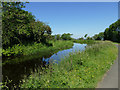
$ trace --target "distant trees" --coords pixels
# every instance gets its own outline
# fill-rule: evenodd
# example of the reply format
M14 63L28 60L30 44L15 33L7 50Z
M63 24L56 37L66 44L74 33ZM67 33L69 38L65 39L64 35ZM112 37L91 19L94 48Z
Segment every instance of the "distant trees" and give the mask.
M93 40L93 38L88 36L87 39L88 40Z
M84 40L84 38L82 37L77 40Z
M86 36L88 35L86 33L85 36L83 36L88 40L92 40L90 39L99 40L110 40L116 42L120 42L120 32L119 32L115 30L119 28L120 31L120 19L118 20L114 23L109 26L109 28L106 28L104 32L100 32L99 34L95 34L92 38ZM88 38L86 38L86 37L87 37Z
M104 32L100 32L99 34L95 34L93 37L94 40L103 40L104 38Z
M114 23L109 26L109 28L106 28L104 32L100 32L99 34L96 34L92 37L96 40L101 40L101 39L114 41L115 42L120 42L120 33L119 35L120 32L116 31L117 27L118 28L120 29L120 19L118 20Z
M51 39L52 40L72 40L74 39L70 36L74 34L66 33L65 33L61 35L60 34L52 35L50 36L52 36Z
M85 34L83 39L83 37L82 37L77 40L84 40L85 37L86 39L87 40L93 40L93 38L89 36L87 35L89 34ZM88 36L88 37L87 38L87 36Z
M3 48L8 48L6 47L12 46L16 44L23 44L29 42L27 43L34 42L39 42L46 43L49 38L48 38L51 34L52 32L50 26L49 26L46 24L40 21L35 21L35 16L33 15L27 11L22 10L23 7L25 7L25 3L21 2L2 2L2 13L3 11L2 18L2 31L3 29L2 38L2 42Z
M58 34L56 35L55 36L56 41L57 40L61 40L61 36L62 35Z
M100 32L99 34L96 34L92 37L87 36L89 37L86 36L89 34L85 34L84 38L86 38L88 40L93 40L91 39L98 40L110 40L116 42L120 42L120 32L116 31L119 27L119 31L120 29L120 19L118 20L114 23L109 26L109 28L106 28L104 32ZM79 40L82 40L82 38L79 38Z
M72 40L71 35L74 35L69 33L66 34L65 32L63 35L62 33L61 39L66 40Z
M86 38L86 40L93 40L93 38L89 36L87 35L89 34L85 34L84 38Z

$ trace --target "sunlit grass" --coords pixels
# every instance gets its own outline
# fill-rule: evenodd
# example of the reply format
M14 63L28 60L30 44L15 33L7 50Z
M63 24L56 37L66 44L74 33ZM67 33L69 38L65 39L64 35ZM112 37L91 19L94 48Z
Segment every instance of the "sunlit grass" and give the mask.
M113 43L113 44L117 44L120 45L120 43L114 42Z
M51 64L49 68L49 69L46 70L46 72L43 72L39 71L39 73L35 73L31 75L30 75L29 79L25 79L23 80L24 82L21 87L24 88L94 88L98 85L97 84L101 79L104 74L110 67L113 63L116 58L117 58L118 52L117 47L110 42L101 42L99 43L93 44L93 45L86 48L85 52L80 52L72 53L70 56L63 60L58 64Z
M108 42L113 42L111 43L116 44L120 45L120 43L107 40L105 41Z

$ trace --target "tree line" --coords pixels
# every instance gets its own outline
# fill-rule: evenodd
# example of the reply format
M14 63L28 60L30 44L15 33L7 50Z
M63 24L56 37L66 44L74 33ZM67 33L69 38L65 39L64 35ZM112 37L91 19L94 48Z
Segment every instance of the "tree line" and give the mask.
M114 23L109 26L109 28L106 28L104 32L100 32L99 34L95 34L93 37L89 37L88 35L87 40L109 40L115 42L120 42L120 31L116 31L119 30L120 30L120 19L118 20ZM83 37L78 39L81 39L79 40L83 39Z

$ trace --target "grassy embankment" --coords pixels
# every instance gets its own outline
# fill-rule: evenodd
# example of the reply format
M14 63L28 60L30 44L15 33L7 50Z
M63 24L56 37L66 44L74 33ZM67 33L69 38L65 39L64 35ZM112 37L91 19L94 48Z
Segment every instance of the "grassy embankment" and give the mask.
M120 45L120 43L114 42L113 43L113 44L117 44Z
M71 42L79 43L83 44L84 43L88 44L93 43L95 42L92 40L77 40L65 41L59 40L57 41L52 41L48 42L50 43L54 46L47 46L40 43L35 43L31 44L23 45L18 44L13 46L14 47L10 47L6 49L0 49L0 52L2 52L2 55L5 56L9 57L12 56L27 55L35 54L38 53L43 52L41 53L51 52L52 50L52 52L57 50L61 50L72 47L73 43Z
M93 40L72 40L73 42L83 44L93 44L97 41Z
M13 63L11 64L15 63L13 64L20 62L26 61L27 60L31 60L43 57L52 55L54 53L58 52L59 50L68 49L66 48L71 48L73 46L73 42L71 41L51 41L49 42L53 44L53 46L47 46L40 43L33 43L35 44L24 46L26 45L15 45L14 47L6 49L7 50L2 50L2 54L5 56L10 56L6 59L3 58L3 63L2 63L3 65L7 63ZM12 59L11 56L12 56L16 57Z
M51 41L50 44L51 42L53 46L47 46L40 43L35 43L31 45L31 44L24 46L26 45L20 45L18 44L12 47L8 47L10 48L4 50L3 48L2 52L4 56L9 56L24 55L29 55L37 53L41 53L39 52L43 53L47 53L46 52L59 50L72 47L73 46L73 42L69 41Z
M86 48L87 49L83 52L79 52L73 53L68 57L64 60L63 60L58 64L51 64L48 69L44 72L35 73L31 75L29 75L31 76L27 79L22 80L25 82L21 85L21 88L95 88L97 84L101 79L104 74L110 67L113 63L116 58L117 58L118 52L117 47L110 42L101 42L92 45Z
M3 65L7 63L16 64L14 63L22 62L27 60L31 60L40 58L44 56L44 57L48 57L57 52L61 50L71 48L73 46L73 42L79 43L83 43L90 44L88 43L92 41L78 40L73 40L75 41L71 40L67 41L59 40L57 41L50 41L48 42L54 46L47 46L40 43L29 44L25 45L20 45L18 44L12 47L9 47L9 48L5 50L3 48L2 52L3 56L3 60L2 66ZM5 58L4 57L5 56L9 57L7 59ZM13 57L15 58L12 58Z

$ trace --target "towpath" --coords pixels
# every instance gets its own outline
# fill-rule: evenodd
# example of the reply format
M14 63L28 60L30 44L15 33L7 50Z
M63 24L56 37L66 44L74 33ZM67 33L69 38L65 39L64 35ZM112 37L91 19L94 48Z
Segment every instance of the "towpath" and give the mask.
M120 60L118 57L117 60L115 60L114 64L112 65L109 71L105 74L103 78L98 84L97 88L118 88L118 78L119 80L118 75L118 68L119 68L119 69L120 71L120 67L118 67L118 66L119 61L118 60ZM119 47L116 43L117 48L118 46L118 51L120 51L120 44ZM120 57L120 52L119 55ZM119 73L119 75L120 75L120 74Z

